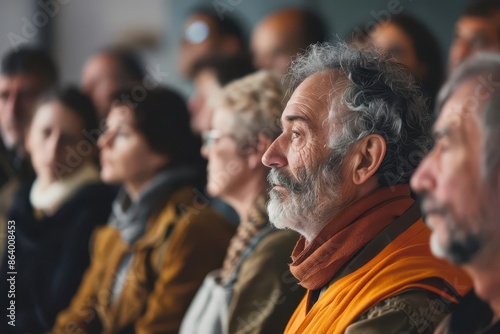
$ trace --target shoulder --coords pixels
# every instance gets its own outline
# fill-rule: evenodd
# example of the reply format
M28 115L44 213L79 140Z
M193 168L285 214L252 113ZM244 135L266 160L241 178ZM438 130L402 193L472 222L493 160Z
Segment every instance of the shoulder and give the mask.
M110 225L106 224L106 225L96 227L96 228L91 238L91 242L94 256L99 256L101 255L105 257L109 256L110 253L118 244L123 243L118 230Z
M472 288L460 301L458 305L454 309L451 315L447 317L440 323L436 333L446 333L450 332L455 333L493 333L494 331L488 332L493 328L500 325L498 324L491 327L494 317L493 311L488 303L480 299L475 293Z
M435 293L422 289L411 289L390 297L380 302L367 310L352 324L346 330L345 334L364 333L368 331L371 333L433 333L439 323L449 312L450 303Z
M280 278L290 271L288 265L291 261L291 255L299 236L295 232L280 230L276 230L265 236L248 256L242 264L240 275L243 277L248 275L253 277L261 271L265 271L266 278L270 279L273 275Z
M100 182L94 182L86 185L77 191L73 197L68 203L72 202L77 202L81 205L82 200L86 201L100 205L110 205L111 202L116 196L118 188L114 186L104 184Z
M19 210L24 213L27 212L23 210L29 210L30 212L32 211L32 207L29 200L30 192L32 186L32 182L25 182L20 184L14 196L11 209L10 211L13 212L19 211Z
M264 237L255 248L254 252L248 258L267 258L272 261L281 261L285 260L289 262L291 254L297 242L299 235L293 231L279 230L274 230Z
M183 187L174 192L162 207L157 215L152 219L160 225L170 224L174 223L175 227L173 234L179 237L183 235L191 235L192 238L201 238L205 239L211 236L222 234L225 238L234 234L234 226L227 220L212 209L207 198L194 187Z

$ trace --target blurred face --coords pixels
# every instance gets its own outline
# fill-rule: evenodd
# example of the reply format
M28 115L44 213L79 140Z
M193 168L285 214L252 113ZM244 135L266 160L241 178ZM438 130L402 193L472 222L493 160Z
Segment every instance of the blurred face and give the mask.
M338 210L341 204L340 186L341 174L341 167L339 161L334 158L334 153L327 146L329 134L329 123L328 119L329 97L332 77L331 73L319 72L309 77L295 90L282 115L281 120L283 131L281 135L274 141L265 154L262 160L265 165L272 168L268 178L271 185L270 200L268 207L271 222L278 228L290 228L300 233L310 240L329 222Z
M414 75L421 77L425 74L424 71L423 65L418 61L415 49L410 37L399 27L397 25L389 23L380 23L370 34L370 38L377 48L380 48L393 57L399 62L407 66Z
M83 150L81 144L84 140L82 132L84 128L83 120L74 112L58 102L51 102L41 106L34 115L27 139L26 147L30 155L32 164L38 178L42 184L47 185L66 177L71 174L92 157L91 150Z
M499 19L500 15L495 16L497 17L491 19L479 17L465 16L459 19L455 26L455 34L453 42L451 46L449 57L449 63L451 70L471 56L479 51L500 51L500 40L498 22L494 21Z
M103 54L99 54L90 58L83 68L81 85L84 92L90 96L97 109L99 118L104 119L107 115L111 106L113 94L120 88L122 84L119 79L117 72L118 72L116 61L111 56Z
M257 27L252 35L251 44L251 49L254 59L255 68L273 70L279 73L285 73L290 65L291 57L295 55L299 50L295 38L290 38L289 33L286 29L277 22L272 21L270 22L265 22L258 26Z
M217 37L215 33L216 24L211 17L203 14L197 14L190 17L186 22L179 52L178 59L178 67L180 71L184 76L189 77L193 66L197 61L206 56L217 53Z
M254 59L254 63L257 68L262 69L274 70L280 73L285 73L290 63L291 55L287 52L287 48L283 40L276 31L267 31L264 29L257 29L252 37L251 46Z
M102 165L101 174L102 180L107 183L121 183L130 188L135 190L140 191L146 183L150 181L160 169L168 162L168 158L151 150L143 134L136 129L134 115L131 109L127 106L117 106L112 108L106 122L107 127L103 134L99 138L98 145L101 150L100 156Z
M208 161L207 170L208 174L207 191L212 196L219 197L226 200L230 199L239 198L238 193L241 191L242 185L247 179L252 177L246 161L245 157L239 149L238 145L232 134L230 125L233 117L230 112L223 109L218 109L214 114L212 123L213 129L204 133L204 144L202 150L202 154Z
M213 70L203 70L194 79L194 91L193 95L189 101L188 106L191 117L190 121L191 123L191 128L194 133L199 134L210 129L213 110L207 105L207 101L211 94L218 90L220 87Z
M411 186L422 198L422 209L426 222L432 230L431 247L434 254L439 257L446 257L456 264L469 263L486 244L488 240L498 243L498 232L495 232L499 211L492 218L492 213L498 205L498 195L488 194L486 183L481 176L481 149L483 137L483 127L478 112L482 105L474 105L470 102L478 87L478 81L471 79L462 85L445 104L434 127L433 131L436 143L433 149L424 160L412 177Z
M42 91L42 85L40 81L36 76L27 74L20 74L11 76L0 76L0 131L5 145L9 148L22 144L34 110L36 100Z

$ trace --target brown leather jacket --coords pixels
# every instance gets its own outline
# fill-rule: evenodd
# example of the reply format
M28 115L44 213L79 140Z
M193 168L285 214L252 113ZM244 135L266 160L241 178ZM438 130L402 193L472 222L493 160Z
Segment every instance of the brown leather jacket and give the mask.
M177 333L183 316L202 281L208 272L220 267L230 240L235 228L206 205L201 205L189 186L175 192L158 215L150 219L145 234L130 247L121 240L118 230L110 226L105 226L98 232L94 243L91 267L87 271L78 292L72 301L69 308L59 314L53 333ZM133 253L133 258L124 287L117 302L111 303L110 294L117 270L123 256L130 249Z

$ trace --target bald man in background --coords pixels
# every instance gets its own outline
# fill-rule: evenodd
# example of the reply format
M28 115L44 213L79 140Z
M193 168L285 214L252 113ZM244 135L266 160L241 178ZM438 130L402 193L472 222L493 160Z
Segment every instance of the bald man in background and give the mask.
M251 49L253 56L255 66L260 69L265 69L274 70L279 73L285 73L289 66L292 58L299 52L303 51L311 44L325 41L328 34L325 26L321 18L314 13L304 9L292 8L294 9L284 9L276 11L270 14L257 24L251 36Z

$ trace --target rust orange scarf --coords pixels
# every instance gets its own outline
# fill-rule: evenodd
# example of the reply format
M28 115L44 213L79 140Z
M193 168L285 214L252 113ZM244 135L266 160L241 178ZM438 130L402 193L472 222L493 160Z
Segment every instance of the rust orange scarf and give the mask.
M398 185L394 187L388 187L379 189L367 196L354 203L337 215L320 233L309 245L304 237L300 238L292 254L292 263L289 270L299 281L302 286L310 290L315 290L324 287L342 267L350 259L364 246L398 217L402 215L414 202L410 195L410 189L408 185Z
M453 286L460 295L464 295L471 287L472 283L469 277L462 270L432 256L429 246L430 231L420 219L387 246L369 262L357 270L341 278L328 288L307 313L307 302L310 292L304 298L292 316L285 330L285 334L343 334L349 325L356 321L361 314L381 301L404 291L415 288L431 291L439 296L435 301L444 306L450 302L458 302L449 289L435 286L427 280L431 278L438 278Z

